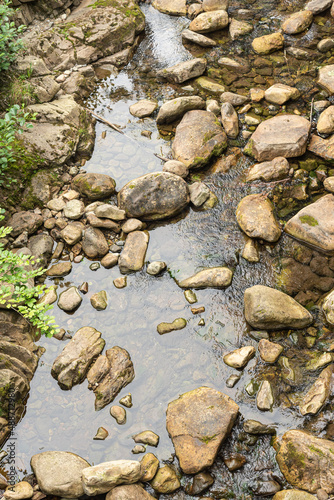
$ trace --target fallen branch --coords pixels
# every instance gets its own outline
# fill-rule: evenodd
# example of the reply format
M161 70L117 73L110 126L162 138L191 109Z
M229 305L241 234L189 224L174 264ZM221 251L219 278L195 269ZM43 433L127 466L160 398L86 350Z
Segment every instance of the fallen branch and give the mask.
M162 156L156 153L154 153L154 157L155 156L159 159L165 162L170 161L169 159Z
M124 132L118 127L114 124L110 122L104 118L98 115L92 111L87 108L86 108L95 118L102 122L106 124L113 129L118 132L124 135Z

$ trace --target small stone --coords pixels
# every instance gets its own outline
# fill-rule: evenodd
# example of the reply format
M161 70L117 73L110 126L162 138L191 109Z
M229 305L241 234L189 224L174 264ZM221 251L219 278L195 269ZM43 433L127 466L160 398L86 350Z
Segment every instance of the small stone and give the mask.
M247 240L242 252L242 257L249 262L255 263L260 261L256 240L250 239L252 238L247 238Z
M191 304L193 304L197 302L197 297L195 293L191 290L186 290L185 292L184 290L184 295L187 301Z
M230 92L223 92L220 97L221 102L225 103L229 103L234 106L239 106L244 104L249 100L248 97L238 94Z
M207 111L214 113L217 117L220 113L220 107L218 101L214 99L208 99L206 102L206 111Z
M151 481L154 477L158 469L159 465L159 461L157 457L153 454L152 453L148 453L142 458L141 463L141 470L142 472L141 481L146 482L147 482Z
M193 478L192 484L186 490L189 495L198 495L202 493L210 487L214 482L214 478L207 472L203 472L196 474Z
M189 173L189 170L187 166L183 163L179 161L175 160L170 160L166 162L165 163L163 169L164 172L168 172L179 176L183 178L187 177Z
M256 102L260 102L265 97L265 93L263 89L257 88L251 88L250 91L250 95L251 101Z
M215 11L205 12L199 15L190 23L189 28L191 30L198 33L206 33L215 31L223 29L227 26L229 21L227 12L224 10Z
M318 43L317 47L320 52L326 52L334 48L334 40L331 38L325 38L327 39L323 39Z
M239 129L238 116L234 108L231 103L227 102L222 104L221 110L221 114L222 124L226 133L229 138L235 139L239 133Z
M229 353L224 356L223 359L226 364L234 368L240 369L244 368L251 359L255 356L255 348L252 346L246 346L241 348L240 348Z
M72 270L72 266L71 262L60 262L52 266L47 270L46 275L50 277L60 277L68 275L71 271Z
M232 374L226 381L226 386L230 388L233 388L240 379L241 378L241 374Z
M275 363L283 351L284 350L283 346L280 345L269 341L265 339L261 339L258 347L260 355L263 361L270 363Z
M72 200L68 202L67 202L63 210L65 216L69 219L74 219L74 220L78 219L82 217L85 211L85 208L83 202L79 200Z
M107 253L101 260L101 264L104 268L109 269L117 265L119 257L119 254L111 253Z
M79 287L79 291L84 294L88 293L88 282L83 282L81 286Z
M124 408L115 405L110 408L110 415L116 420L117 424L122 425L124 425L126 422L126 411Z
M205 326L205 320L202 318L201 318L198 323L198 326Z
M167 265L165 262L161 261L153 261L155 262L151 262L147 267L147 273L151 275L155 276L159 274L164 270L166 269Z
M96 440L105 440L108 436L109 434L107 430L103 427L99 427L96 434L93 439Z
M129 394L121 398L119 402L124 406L128 408L131 408L133 405L132 400L132 396L133 395Z
M104 310L107 308L107 295L105 291L101 291L99 292L94 294L90 299L90 301L92 305L95 309L99 311Z
M134 454L136 454L145 453L146 449L145 446L141 445L137 445L130 451Z
M232 282L233 274L231 270L225 267L217 267L215 268L210 268L200 271L194 275L178 282L178 286L182 288L194 288L199 289L211 287L216 288L224 288L229 286Z
M119 289L125 288L127 285L127 278L126 276L122 276L118 278L117 278L114 280L113 281L114 286Z
M293 99L297 99L300 97L300 93L298 89L293 87L287 86L288 85L278 83L273 85L265 91L265 99L269 102L274 104L281 105L285 104L288 100Z
M32 497L34 492L32 486L26 481L21 481L21 482L8 486L5 491L3 495L3 498L7 500L21 500L28 499Z
M62 328L60 330L53 334L53 338L56 338L58 340L63 340L66 332L66 330Z
M47 289L42 297L38 300L38 304L43 304L50 305L57 301L57 296L56 289L57 291L57 286L52 286Z
M145 99L141 100L134 104L130 106L129 110L132 115L139 118L143 118L149 116L157 109L158 105L158 102Z
M224 463L231 473L232 472L241 468L246 462L246 458L242 455L238 453L233 453L227 457L224 458Z
M329 106L323 111L319 117L317 125L317 129L320 134L330 134L334 132L334 106Z
M165 322L161 323L157 326L157 330L160 335L166 334L176 330L180 330L186 327L187 323L185 319L183 318L177 318L171 323L167 323Z
M282 34L278 32L267 35L262 36L254 39L252 43L252 47L255 52L259 54L265 54L263 55L269 54L284 47L284 38Z
M73 311L78 308L82 301L82 299L77 288L74 285L63 292L59 295L58 303L58 307L63 310L67 312L69 312Z
M134 439L135 443L140 443L155 447L158 445L159 441L159 436L152 431L148 430L146 430L134 436L133 437L133 441Z
M203 306L195 308L193 307L192 306L191 311L194 315L196 314L200 314L204 312L205 312L205 307Z
M306 30L311 24L313 20L313 15L312 11L308 10L304 10L295 13L290 16L283 22L282 27L283 32L290 35L294 35L302 32Z
M190 197L190 201L192 202L194 206L199 207L204 204L210 195L210 191L208 187L204 183L200 182L195 182L189 186Z
M257 395L256 399L256 403L259 410L264 411L270 411L274 403L274 400L271 385L269 381L265 380L261 383L260 389Z
M179 480L175 472L172 468L168 466L163 466L165 467L160 468L151 482L151 485L157 493L166 494L171 493L177 490L181 485Z
M65 206L66 205L66 201L62 198L56 198L51 200L47 203L47 207L49 210L53 210L58 212L62 210Z
M122 229L123 233L127 234L134 231L140 231L145 228L145 223L144 223L137 219L131 218L130 218L123 224Z
M100 267L100 263L96 262L93 263L89 266L90 270L95 271L99 269Z
M105 218L110 219L114 221L122 221L126 219L125 211L120 209L116 206L105 203L97 206L94 211L95 215L100 218Z
M251 434L258 435L270 434L274 434L276 433L276 429L265 424L263 424L255 420L246 420L244 423L244 431Z

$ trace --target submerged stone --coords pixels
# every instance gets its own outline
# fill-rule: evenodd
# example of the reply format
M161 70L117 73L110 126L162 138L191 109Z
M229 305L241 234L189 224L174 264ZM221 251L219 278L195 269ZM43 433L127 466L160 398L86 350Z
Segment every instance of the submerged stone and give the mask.
M233 272L229 269L225 267L217 267L203 270L188 278L178 282L178 286L182 288L196 288L198 289L211 287L216 288L224 288L229 286L232 282Z
M187 323L185 319L183 318L177 318L171 323L162 322L157 326L157 330L160 335L166 334L176 330L180 330L186 327Z

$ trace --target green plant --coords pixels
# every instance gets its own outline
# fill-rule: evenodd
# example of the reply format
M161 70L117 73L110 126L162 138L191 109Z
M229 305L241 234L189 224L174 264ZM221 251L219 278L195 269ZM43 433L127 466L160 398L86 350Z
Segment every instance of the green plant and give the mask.
M46 304L38 303L39 296L45 291L45 285L31 285L31 280L38 276L42 275L45 271L41 267L37 269L33 269L34 264L39 261L32 256L23 255L19 253L14 253L5 249L1 239L5 238L13 229L9 227L0 227L0 306L14 309L20 314L30 323L37 328L39 332L49 337L53 335L57 330L57 325L54 325L54 317L48 315L47 311L53 307ZM4 210L0 208L0 221L4 218L3 214Z
M16 28L14 21L10 21L10 17L16 11L10 7L11 0L2 0L0 4L0 71L7 70L11 64L16 58L16 56L23 46L22 40L18 39L18 36L25 28L24 24Z

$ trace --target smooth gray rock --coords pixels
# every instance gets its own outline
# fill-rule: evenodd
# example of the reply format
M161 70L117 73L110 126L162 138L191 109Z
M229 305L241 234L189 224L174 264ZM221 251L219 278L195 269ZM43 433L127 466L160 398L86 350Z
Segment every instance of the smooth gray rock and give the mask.
M214 11L206 12L200 14L190 23L189 28L191 30L198 33L205 33L212 32L223 29L228 25L229 21L228 15L225 10L218 10Z
M190 185L189 184L190 200L191 202L194 206L199 207L203 205L209 197L210 195L210 190L206 184L202 182L196 182Z
M217 43L213 40L208 37L205 36L188 29L185 29L181 34L183 40L187 42L191 42L203 47L212 47L217 45Z
M202 58L196 58L188 61L182 62L175 65L171 67L163 69L158 71L157 75L165 79L170 82L179 84L184 82L190 79L200 76L205 72L207 63L206 59Z
M268 199L268 198L260 194L252 194L254 195L249 195L242 199L237 207L236 214L237 221L241 229L251 238L260 238L269 242L276 242L280 237L282 232L276 218L275 217L272 203Z
M58 307L63 310L67 312L70 312L78 308L82 301L82 298L78 291L77 287L73 286L66 290L61 293L60 293L58 301Z
M83 469L82 474L82 482L84 491L86 495L91 496L107 493L115 487L122 484L131 484L139 481L141 474L140 462L131 460L117 460L115 461L105 462L94 466Z
M61 239L62 238L68 245L74 245L80 241L85 227L81 222L73 222L69 224L60 232Z
M66 204L63 210L64 214L64 216L70 219L76 220L81 218L83 215L85 211L84 205L82 201L75 199L73 199L66 203Z
M89 258L94 259L98 257L102 257L108 253L109 249L108 244L104 235L98 228L88 227L84 232L82 243L82 250Z
M157 124L167 124L179 119L188 111L196 109L205 109L205 103L201 97L197 96L182 96L166 102L162 105L159 111L157 118Z
M146 99L142 100L141 100L134 104L130 106L129 110L132 115L139 118L143 118L149 116L157 109L158 105L157 101L153 101Z
M210 268L203 270L188 278L178 282L178 286L182 288L195 288L197 289L213 287L214 288L224 288L229 286L232 282L233 272L229 269L225 267L216 267L214 268Z
M149 241L149 233L146 231L135 231L130 233L127 237L123 250L119 258L118 262L119 268L122 273L135 272L140 270L144 265L145 258L148 245Z

